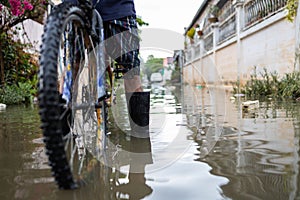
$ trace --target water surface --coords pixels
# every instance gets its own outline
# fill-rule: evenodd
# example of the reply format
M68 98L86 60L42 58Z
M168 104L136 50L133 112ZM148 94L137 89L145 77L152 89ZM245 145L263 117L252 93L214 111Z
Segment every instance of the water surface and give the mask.
M128 160L123 157L122 162L116 162L120 151L115 153L115 164L113 168L105 166L100 162L94 162L87 174L88 178L86 185L75 191L61 191L57 189L48 166L41 134L38 110L35 106L8 106L6 111L0 113L0 199L139 199L300 199L299 188L299 142L300 118L299 103L287 103L259 102L259 109L254 109L245 110L240 103L247 100L238 98L232 99L230 93L222 89L203 88L187 86L183 88L183 93L178 93L174 88L165 90L155 90L151 96L150 140L140 140L134 144L125 133L129 126L125 107L119 107L118 112L122 117L111 117L117 119L110 124L111 135L110 139L118 148L124 150L145 148L146 161L142 164L140 157L124 154ZM133 168L139 173L131 173Z

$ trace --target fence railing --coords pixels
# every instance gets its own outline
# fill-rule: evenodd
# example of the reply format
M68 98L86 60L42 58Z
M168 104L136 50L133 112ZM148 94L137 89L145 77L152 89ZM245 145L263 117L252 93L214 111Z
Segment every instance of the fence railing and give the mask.
M230 18L229 18L223 23L219 26L219 34L218 43L220 43L234 35L236 32L236 17L234 13Z
M212 50L213 46L213 32L212 32L204 38L204 48L207 52L208 51Z
M190 62L192 59L192 54L191 49L187 50L185 52L185 60L186 62Z
M198 43L194 48L194 53L195 57L199 57L200 55L200 43Z
M209 24L208 24L204 27L203 34L204 36L210 34L212 31L211 25Z
M235 34L236 30L236 24L235 9L233 5L231 0L230 0L226 2L222 8L221 8L219 17L218 17L220 25L219 26L219 34L218 43L220 43Z
M229 1L228 0L220 10L220 12L218 18L219 22L221 23L225 21L234 13L235 13L235 9L233 5L232 6L232 1L230 0Z
M262 19L275 13L284 7L286 6L287 0L252 0L245 4L244 8L245 10L245 25L248 26Z

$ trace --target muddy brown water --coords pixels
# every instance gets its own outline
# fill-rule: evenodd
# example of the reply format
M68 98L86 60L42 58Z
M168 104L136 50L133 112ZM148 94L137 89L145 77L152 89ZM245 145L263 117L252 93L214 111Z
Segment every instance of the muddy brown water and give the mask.
M247 101L241 97L232 98L231 94L226 90L186 86L181 94L168 90L155 90L156 94L152 93L150 129L151 155L152 162L145 164L143 173L128 173L130 162L121 164L120 173L112 172L108 173L101 163L93 168L88 183L79 189L72 191L62 191L57 189L48 166L41 133L37 106L8 106L5 111L0 112L0 200L21 199L138 199L271 199L300 199L299 151L300 115L300 104L296 102L259 102L259 108L253 101L248 108L242 106L242 102ZM126 142L126 138L120 129L111 128L114 140ZM112 127L122 124L122 120L116 124L112 123Z

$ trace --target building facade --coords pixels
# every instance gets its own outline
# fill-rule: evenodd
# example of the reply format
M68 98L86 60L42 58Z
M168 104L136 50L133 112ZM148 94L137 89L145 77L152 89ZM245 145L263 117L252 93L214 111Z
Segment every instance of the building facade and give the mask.
M279 74L289 73L295 70L296 28L295 23L289 22L286 18L287 12L285 8L287 0L204 0L194 18L185 33L185 61L183 69L183 81L191 84L212 85L231 85L239 81L244 84L254 72L254 67L257 73L265 69L269 72L275 72Z

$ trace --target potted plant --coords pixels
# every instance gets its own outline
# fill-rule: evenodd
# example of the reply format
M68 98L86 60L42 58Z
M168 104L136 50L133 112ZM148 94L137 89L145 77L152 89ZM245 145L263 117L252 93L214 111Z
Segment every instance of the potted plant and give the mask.
M203 31L201 29L199 24L198 24L194 27L196 27L196 31L199 37L203 35Z
M191 39L193 39L196 31L194 27L193 27L189 29L187 33L187 36Z
M195 43L194 42L194 36L196 31L194 27L193 27L189 29L187 33L188 38L189 37L191 44Z
M214 23L218 21L218 17L220 9L218 6L214 5L212 5L209 9L209 19L208 17L209 22Z
M203 31L199 29L197 32L198 36L202 36L203 35Z

